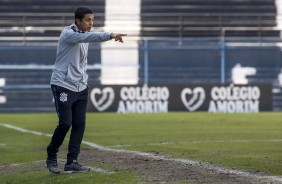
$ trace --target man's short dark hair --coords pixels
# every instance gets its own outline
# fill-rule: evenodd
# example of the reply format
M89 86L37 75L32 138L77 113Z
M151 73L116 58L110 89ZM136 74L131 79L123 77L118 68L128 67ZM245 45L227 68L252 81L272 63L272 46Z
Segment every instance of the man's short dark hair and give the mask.
M82 21L83 18L85 14L93 14L93 11L90 9L86 7L78 7L75 12L75 20L78 19Z

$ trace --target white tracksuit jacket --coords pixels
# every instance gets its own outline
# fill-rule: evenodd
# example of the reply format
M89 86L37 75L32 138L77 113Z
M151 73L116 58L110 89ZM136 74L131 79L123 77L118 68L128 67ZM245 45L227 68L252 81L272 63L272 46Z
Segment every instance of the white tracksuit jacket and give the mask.
M65 27L62 32L59 39L57 50L56 61L53 70L50 83L56 85L63 87L75 92L79 92L87 88L87 84L88 76L86 71L87 69L87 64L88 48L89 42L100 42L107 41L111 39L111 32L84 32L79 30L75 24Z

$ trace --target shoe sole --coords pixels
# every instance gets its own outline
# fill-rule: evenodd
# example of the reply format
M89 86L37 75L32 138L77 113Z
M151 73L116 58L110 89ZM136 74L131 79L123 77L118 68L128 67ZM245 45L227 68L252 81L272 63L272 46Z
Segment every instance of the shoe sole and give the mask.
M60 174L60 172L54 172L48 169L49 172L53 174Z

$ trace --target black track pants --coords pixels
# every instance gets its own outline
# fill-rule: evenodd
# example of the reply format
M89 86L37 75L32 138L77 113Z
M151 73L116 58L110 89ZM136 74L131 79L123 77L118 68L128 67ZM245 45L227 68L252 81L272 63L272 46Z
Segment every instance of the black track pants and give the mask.
M68 148L67 162L69 163L73 161L73 160L77 160L78 155L80 152L80 147L82 140L85 128L86 112L88 96L88 88L80 92L74 92L62 87L54 85L50 85L53 93L55 104L56 109L59 120L58 125L55 130L51 140L51 142L47 148L48 159L56 159L59 148L62 144L67 133L71 126L72 127L70 137Z

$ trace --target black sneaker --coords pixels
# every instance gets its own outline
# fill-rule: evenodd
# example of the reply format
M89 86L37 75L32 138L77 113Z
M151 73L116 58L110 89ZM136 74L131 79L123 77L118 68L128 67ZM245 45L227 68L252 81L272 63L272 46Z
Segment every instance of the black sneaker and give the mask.
M64 170L65 173L72 173L81 172L85 172L90 171L90 167L80 165L75 159L71 164L66 164Z
M51 173L59 174L60 172L60 168L58 167L57 160L48 160L47 158L46 162L46 166Z

